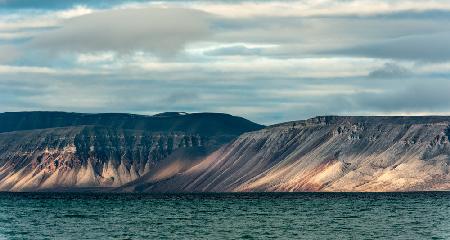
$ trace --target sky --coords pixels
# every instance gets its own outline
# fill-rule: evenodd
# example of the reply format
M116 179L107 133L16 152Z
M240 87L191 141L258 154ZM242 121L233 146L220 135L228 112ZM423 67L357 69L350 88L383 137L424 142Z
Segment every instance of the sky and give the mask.
M196 112L222 112L241 116L262 124L270 124L322 115L450 115L450 1L370 0L234 1L199 1L35 0L0 0L0 112L13 111L33 111L118 112L149 114L171 111Z

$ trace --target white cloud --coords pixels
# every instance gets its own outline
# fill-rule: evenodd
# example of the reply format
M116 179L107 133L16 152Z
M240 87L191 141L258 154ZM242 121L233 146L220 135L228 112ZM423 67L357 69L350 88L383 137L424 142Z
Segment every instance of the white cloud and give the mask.
M44 73L48 74L52 73L56 73L57 71L53 69L45 67L28 67L30 66L22 67L16 66L0 65L0 72L1 74L20 73Z
M414 66L414 70L420 73L426 74L441 73L450 73L450 62L443 62L439 63L432 63L418 64Z
M208 15L200 11L175 8L166 9L164 8L148 8L146 9L132 9L104 11L73 18L62 23L62 27L52 31L46 32L35 36L30 45L31 48L44 49L48 51L71 52L114 51L121 53L131 53L135 51L149 51L162 56L170 56L175 54L184 47L187 43L208 37L209 32L209 28L207 19Z
M204 2L191 4L192 8L223 16L236 18L240 17L273 16L289 17L296 16L306 17L321 16L352 15L359 15L359 16L380 14L397 12L402 11L423 11L436 9L443 10L450 10L450 1L446 0L439 1L427 1L426 4L420 1L404 0L397 1L381 0L354 0L346 1L324 0L308 0L304 1L283 1L261 2L253 2L219 3Z
M202 62L173 62L149 61L145 59L134 59L138 61L129 62L131 67L151 72L168 72L187 71L211 73L216 72L235 74L245 74L248 76L254 75L270 77L280 76L285 77L322 78L331 78L348 77L365 76L374 68L380 65L384 60L380 60L367 58L318 58L282 59L266 58L258 56L229 56Z
M74 6L76 7L66 10L64 10L56 12L55 15L56 18L67 19L77 17L84 15L93 13L94 11L94 10L85 6Z
M115 58L116 56L117 55L112 52L105 52L101 53L93 53L79 54L77 57L77 63L84 64L102 63L107 62L112 62Z
M57 20L53 19L36 19L30 18L32 19L24 18L26 19L22 19L6 20L0 21L0 31L7 31L11 32L25 30L29 29L28 30L32 29L52 27L57 26L58 22Z
M48 67L25 66L5 65L0 65L0 81L3 75L9 75L13 74L17 76L17 75L24 74L30 75L36 74L43 75L47 75L72 76L95 75L100 75L106 73L98 70L94 72L86 69L75 68L67 69L60 69Z

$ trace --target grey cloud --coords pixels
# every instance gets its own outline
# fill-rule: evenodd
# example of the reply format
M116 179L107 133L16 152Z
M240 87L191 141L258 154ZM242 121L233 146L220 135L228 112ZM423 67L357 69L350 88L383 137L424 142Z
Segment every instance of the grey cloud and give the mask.
M169 106L176 106L181 104L185 106L187 106L193 102L199 101L200 99L197 93L193 92L185 91L175 91L175 92L168 94L168 96L162 99L162 102L164 102Z
M282 57L327 56L334 55L394 59L402 59L424 61L445 61L450 59L450 46L446 43L450 42L450 18L421 18L417 19L411 18L387 18L383 16L358 17L353 16L345 17L305 18L256 17L249 19L230 19L219 21L214 24L216 30L213 39L220 42L242 42L276 44L278 48L262 50L253 54L275 57Z
M184 47L187 43L205 38L210 34L209 30L208 19L209 15L201 11L177 8L149 8L145 9L134 9L112 10L85 15L65 21L59 28L36 35L29 45L29 49L43 49L51 52L60 51L86 52L105 51L116 51L120 53L127 53L135 51L148 51L163 56L171 56Z
M415 114L421 113L432 114L441 114L450 113L450 108L448 104L450 101L450 95L447 94L450 84L446 79L429 79L428 84L417 79L407 81L400 83L390 83L390 86L384 86L385 90L377 93L363 93L351 95L346 95L340 94L321 97L298 98L294 101L288 102L279 102L274 105L268 113L258 114L253 118L262 122L269 123L280 122L288 120L304 119L320 115L354 115Z
M262 54L264 49L262 48L256 48L258 47L251 48L241 45L237 45L235 46L223 47L205 52L206 55L215 56L239 55L260 55Z
M396 63L398 58L416 61L450 61L450 22L443 12L439 18L426 15L417 18L412 14L395 17L377 16L336 16L304 18L257 17L225 19L194 10L149 8L136 10L110 10L83 16L63 22L60 27L36 33L35 38L26 45L19 64L63 68L65 73L52 75L25 73L0 74L0 110L56 110L90 112L131 112L138 113L172 111L214 112L221 111L240 115L265 124L307 118L317 115L336 114L345 115L405 112L450 112L448 90L450 86L447 71L416 74ZM231 45L207 52L207 57L197 59L198 55L175 59L177 64L202 62L212 60L212 64L222 61L232 61L220 56L251 55L253 60L260 56L265 60L282 57L291 58L318 58L337 57L352 58L357 56L389 59L390 63L381 66L364 77L354 77L336 78L332 77L296 78L289 71L262 72L252 64L251 69L214 69L194 67L171 71L142 71L120 66L121 61L126 62L129 53L141 50L151 52L164 57L171 56L190 43L203 40ZM71 69L104 70L98 66L77 65L68 52L93 52L111 50L124 54L112 62L110 74L66 74ZM0 47L0 61L10 61L16 52L12 49ZM354 92L350 91L324 91L335 86L375 91ZM272 48L247 47L254 43L279 45ZM57 54L61 53L61 58L39 54L38 49ZM306 89L318 89L319 95L301 93ZM150 63L164 63L168 59L145 59ZM324 67L324 72L333 68Z
M450 16L446 18L448 12L439 12L438 16L433 12L418 15L414 12L405 12L388 15L307 17L282 17L258 16L246 18L225 18L213 15L197 10L177 8L148 8L137 9L108 10L78 17L63 22L60 27L37 33L28 45L27 51L32 52L41 49L54 53L69 52L117 51L121 53L128 53L136 51L148 51L164 57L173 56L187 44L198 41L209 41L229 44L242 43L258 43L279 45L279 48L262 49L237 46L223 48L210 51L208 55L217 57L229 55L258 55L268 57L291 57L296 58L333 55L429 61L445 61L450 59L450 48L447 43L450 39Z
M358 46L351 47L341 50L334 51L336 53L349 56L364 56L376 58L401 59L409 60L428 61L445 61L450 60L450 45L448 44L450 41L450 32L446 32L442 33L409 36L388 40L384 40L377 42L366 44L361 44Z
M7 45L0 45L0 64L8 63L13 61L20 57L21 54L19 50L13 46Z
M418 79L418 80L412 82L397 86L393 90L389 90L384 93L373 94L361 96L358 97L358 104L362 107L366 107L374 111L381 111L388 112L392 111L397 112L450 112L450 108L448 104L450 101L450 96L448 93L448 89L450 89L450 82L445 79L429 79L425 82Z
M408 69L397 64L393 63L385 63L383 66L371 72L367 75L371 78L385 79L400 78L404 78L412 75L412 72Z
M5 101L0 102L0 109L20 108L30 110L56 110L90 112L125 112L142 113L167 111L210 112L227 112L240 115L265 124L306 118L318 115L335 114L346 115L398 112L439 112L450 111L448 104L450 100L446 90L450 88L448 80L426 76L427 82L414 76L393 81L376 81L364 78L349 78L337 79L331 78L313 79L277 77L275 82L273 77L269 78L263 74L251 77L237 73L221 74L200 72L181 79L171 79L171 75L183 75L179 72L140 75L136 78L125 72L120 74L79 76L67 75L52 76L44 75L25 76L21 74L11 74L8 80L0 78L0 90ZM329 94L301 94L306 89L336 89L335 85L344 92L334 91ZM348 92L345 87L361 89L381 89L380 91ZM297 90L298 94L290 95ZM235 79L229 82L229 78Z

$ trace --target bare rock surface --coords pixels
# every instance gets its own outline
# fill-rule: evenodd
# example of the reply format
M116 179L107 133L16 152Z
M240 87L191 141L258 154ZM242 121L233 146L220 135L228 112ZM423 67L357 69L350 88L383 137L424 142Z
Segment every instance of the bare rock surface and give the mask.
M198 114L171 113L148 116L125 114L88 114L53 112L21 112L0 114L0 191L51 191L102 188L115 188L137 179L148 173L154 173L156 178L166 178L185 170L202 157L206 156L242 133L263 128L262 126L241 118L225 114L202 113ZM161 169L171 165L171 169Z
M450 190L449 164L450 160L449 127L450 117L344 117L328 116L314 118L307 120L275 125L261 130L242 134L239 138L215 152L182 173L164 180L138 179L124 186L123 189L135 191L283 191L417 191Z
M450 117L349 117L327 116L263 127L244 119L224 114L210 114L165 113L152 116L121 114L87 114L44 112L0 114L0 191L75 191L88 188L93 191L185 192L290 191L431 191L450 190L450 142Z

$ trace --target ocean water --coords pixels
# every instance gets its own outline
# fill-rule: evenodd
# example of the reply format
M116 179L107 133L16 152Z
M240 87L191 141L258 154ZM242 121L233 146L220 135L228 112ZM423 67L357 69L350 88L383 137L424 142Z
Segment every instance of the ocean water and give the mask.
M249 193L169 194L121 194L93 193L0 193L0 239L376 239L450 239L450 192L428 192L426 193Z

